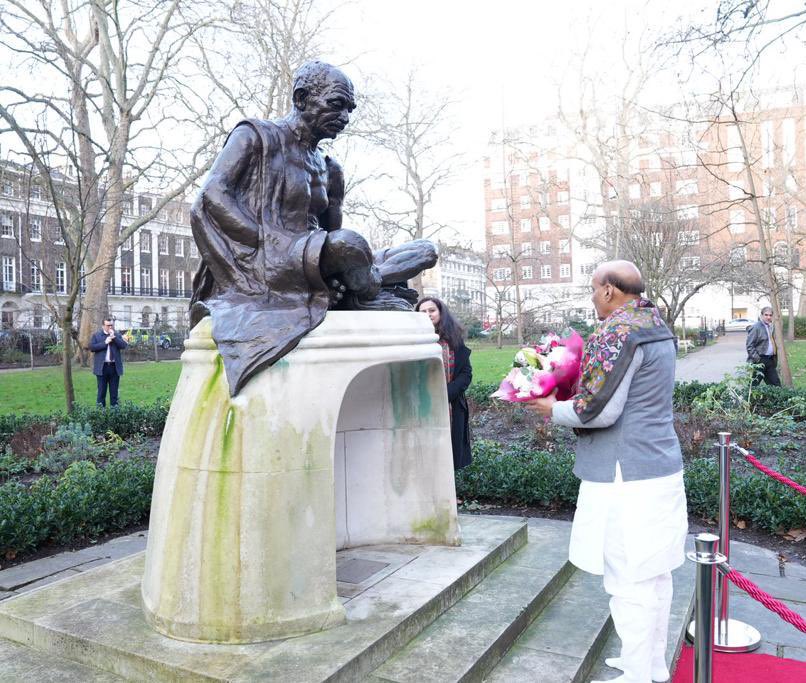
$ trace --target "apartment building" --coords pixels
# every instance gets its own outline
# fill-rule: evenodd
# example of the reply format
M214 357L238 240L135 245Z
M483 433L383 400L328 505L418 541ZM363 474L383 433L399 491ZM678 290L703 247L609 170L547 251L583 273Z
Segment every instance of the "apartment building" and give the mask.
M570 139L558 122L549 122L507 137L529 141L518 148L504 145L494 135L485 164L485 224L489 293L507 291L511 302L516 283L524 306L548 309L545 320L577 317L590 307L586 293L589 277L596 264L614 253L625 255L625 236L638 225L655 240L673 240L680 247L674 251L681 270L701 271L718 268L722 278L694 294L685 304L684 314L691 319L722 320L755 315L768 302L760 266L760 246L754 204L760 207L767 251L775 255L783 307L803 310L799 247L806 234L806 218L803 214L806 183L806 110L789 91L778 106L782 93L772 93L767 108L740 115L740 126L725 118L687 124L674 115L652 125L642 122L641 131L622 143L623 157L604 167L589 149ZM655 214L664 227L655 229L645 218ZM686 295L686 284L679 285L678 299Z
M27 168L6 162L0 168L0 325L3 329L20 328L47 328L55 325L51 312L61 304L72 285L72 275L65 259L63 242L53 204L46 200L46 191L40 179ZM188 324L187 312L193 275L201 261L189 227L189 204L183 201L171 202L153 219L144 225L118 248L108 295L109 309L121 328L152 327L156 324L183 330ZM123 209L122 228L126 228L136 217L149 214L159 197L148 193L134 193L126 197ZM52 175L56 184L68 192L75 185L70 178L54 170Z
M424 272L422 278L424 296L434 296L443 300L456 312L474 316L479 318L483 318L486 276L484 255L471 249L459 246L438 243L439 258L435 267Z

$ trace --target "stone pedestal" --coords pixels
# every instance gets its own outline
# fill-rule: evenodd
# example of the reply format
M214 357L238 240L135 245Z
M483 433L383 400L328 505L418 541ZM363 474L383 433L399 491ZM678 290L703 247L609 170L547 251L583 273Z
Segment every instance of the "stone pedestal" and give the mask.
M336 593L335 549L365 544L394 543L459 544L446 391L440 349L427 316L415 313L387 312L333 312L284 359L253 378L236 398L230 398L221 359L210 336L209 318L194 327L182 357L183 367L164 432L157 467L142 589L143 606L147 621L164 635L199 642L242 643L285 637L324 629L344 621L344 611Z

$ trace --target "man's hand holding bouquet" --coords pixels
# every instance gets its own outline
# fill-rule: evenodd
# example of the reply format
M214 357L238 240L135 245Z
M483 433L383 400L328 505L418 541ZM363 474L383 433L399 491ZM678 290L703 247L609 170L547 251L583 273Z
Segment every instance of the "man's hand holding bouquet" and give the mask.
M530 403L532 407L542 414L550 414L550 407L554 400L566 400L574 396L579 378L584 339L575 331L571 330L563 336L548 334L535 346L522 348L516 355L512 369L503 380L492 397L509 402L521 402ZM537 400L550 398L546 401L548 413L538 407L544 402Z

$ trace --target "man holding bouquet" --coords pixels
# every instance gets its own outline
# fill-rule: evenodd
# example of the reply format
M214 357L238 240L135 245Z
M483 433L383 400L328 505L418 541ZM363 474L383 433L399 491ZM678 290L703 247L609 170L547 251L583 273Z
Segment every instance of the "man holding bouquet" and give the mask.
M620 657L605 660L608 666L624 671L615 681L622 683L646 683L669 679L665 656L672 591L672 570L683 564L687 517L680 447L673 426L672 401L676 355L671 332L652 303L641 297L644 288L641 274L634 264L625 260L602 263L592 275L592 300L600 323L585 345L577 393L567 401L557 401L554 394L527 402L532 409L557 423L575 428L578 436L574 473L581 481L569 550L570 561L580 569L603 576L604 589L611 595L610 611L622 645Z

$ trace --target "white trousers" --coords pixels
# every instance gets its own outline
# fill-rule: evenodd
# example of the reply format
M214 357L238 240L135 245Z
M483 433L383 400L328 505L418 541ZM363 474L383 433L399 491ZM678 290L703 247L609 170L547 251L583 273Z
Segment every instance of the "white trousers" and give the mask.
M606 544L604 550L604 589L610 596L610 610L616 632L621 641L621 662L624 675L618 679L624 683L648 683L652 681L651 672L666 670L665 656L668 634L668 625L673 593L672 572L667 571L650 578L636 581L632 580L624 531L621 527L622 515L621 505L615 504L608 510Z

